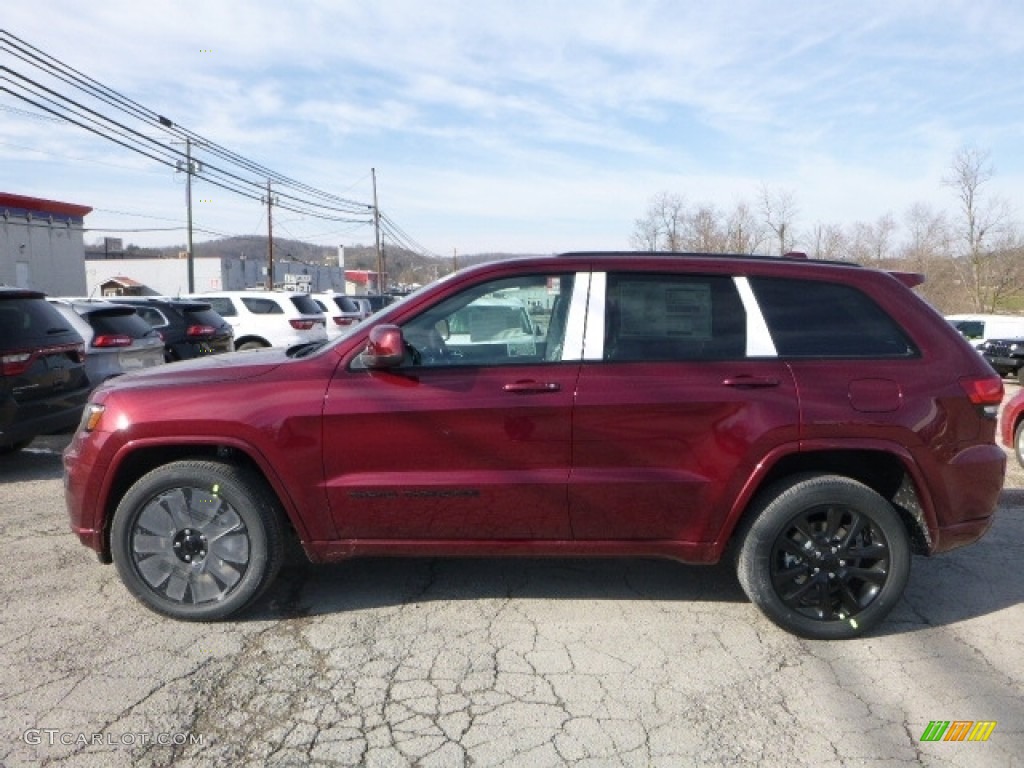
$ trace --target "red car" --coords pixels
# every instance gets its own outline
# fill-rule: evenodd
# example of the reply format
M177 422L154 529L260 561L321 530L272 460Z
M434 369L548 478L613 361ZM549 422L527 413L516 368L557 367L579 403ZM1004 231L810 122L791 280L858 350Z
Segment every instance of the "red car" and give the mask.
M336 342L213 357L123 377L96 390L65 458L67 500L73 531L106 562L113 561L129 591L152 609L175 618L205 620L227 617L253 603L279 570L285 536L295 536L313 562L365 555L662 556L697 564L734 556L741 585L764 614L789 631L813 638L852 638L878 625L902 595L913 553L934 554L973 542L988 530L1003 482L1005 455L994 439L1003 383L962 337L908 288L920 279L847 265L786 258L586 253L492 263L456 273L397 303ZM497 304L523 308L516 312L476 311Z
M1024 467L1024 388L1009 399L1003 409L1001 424L1001 433L1002 443L1007 447L1014 450L1018 462Z

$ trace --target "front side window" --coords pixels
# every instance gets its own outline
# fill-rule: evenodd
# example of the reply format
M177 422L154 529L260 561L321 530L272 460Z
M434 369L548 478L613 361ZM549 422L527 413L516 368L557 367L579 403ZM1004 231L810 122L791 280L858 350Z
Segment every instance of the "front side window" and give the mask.
M747 323L743 303L732 279L726 276L635 274L610 273L607 278L604 313L604 359L610 361L689 361L735 359L744 357L746 349Z
M570 274L553 275L543 274L500 279L472 287L427 310L403 326L403 334L410 349L409 364L423 366L446 365L512 365L561 360L566 331L568 310L574 279Z

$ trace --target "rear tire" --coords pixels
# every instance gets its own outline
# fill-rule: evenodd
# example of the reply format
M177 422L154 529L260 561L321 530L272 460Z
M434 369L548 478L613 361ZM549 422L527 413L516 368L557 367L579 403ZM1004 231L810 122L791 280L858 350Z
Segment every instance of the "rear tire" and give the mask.
M850 478L831 475L806 475L792 478L769 488L751 510L752 519L740 544L737 565L738 579L749 598L768 618L787 631L810 639L850 639L876 628L900 599L909 577L911 554L907 529L890 503L870 488Z
M1014 433L1014 445L1016 457L1019 465L1024 467L1024 420L1023 420L1017 424Z
M223 619L251 605L274 579L283 559L281 515L276 500L259 475L231 464L209 461L178 461L159 467L140 478L123 497L114 514L111 531L111 554L123 583L133 595L153 611L178 619L201 621Z

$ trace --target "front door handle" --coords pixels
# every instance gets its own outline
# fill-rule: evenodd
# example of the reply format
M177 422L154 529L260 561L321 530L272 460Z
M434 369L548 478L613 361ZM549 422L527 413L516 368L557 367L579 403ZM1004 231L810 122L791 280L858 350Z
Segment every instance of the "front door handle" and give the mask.
M722 382L724 386L736 388L767 388L779 386L780 382L779 378L747 375L738 375L738 376L727 378Z
M543 393L556 392L560 390L560 384L552 382L541 382L530 380L525 381L519 381L512 383L505 384L502 389L506 392L517 393L521 394L528 393Z

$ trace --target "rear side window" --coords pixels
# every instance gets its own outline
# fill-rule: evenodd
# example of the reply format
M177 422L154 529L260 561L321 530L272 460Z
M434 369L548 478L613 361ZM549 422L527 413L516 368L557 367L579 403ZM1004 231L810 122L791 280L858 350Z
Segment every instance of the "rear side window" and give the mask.
M271 299L251 297L245 297L240 300L251 313L260 315L271 314L283 314L284 312L277 302Z
M735 359L744 357L746 346L746 315L741 299L731 278L726 276L639 274L613 274L608 275L605 315L605 360L617 361L663 360L688 361Z
M857 289L847 285L814 281L756 277L749 280L762 311L780 357L812 358L884 358L916 356L919 352L897 323L882 310L872 299Z
M307 294L297 294L289 297L290 300L300 313L305 314L317 314L322 312L322 311L312 297Z

